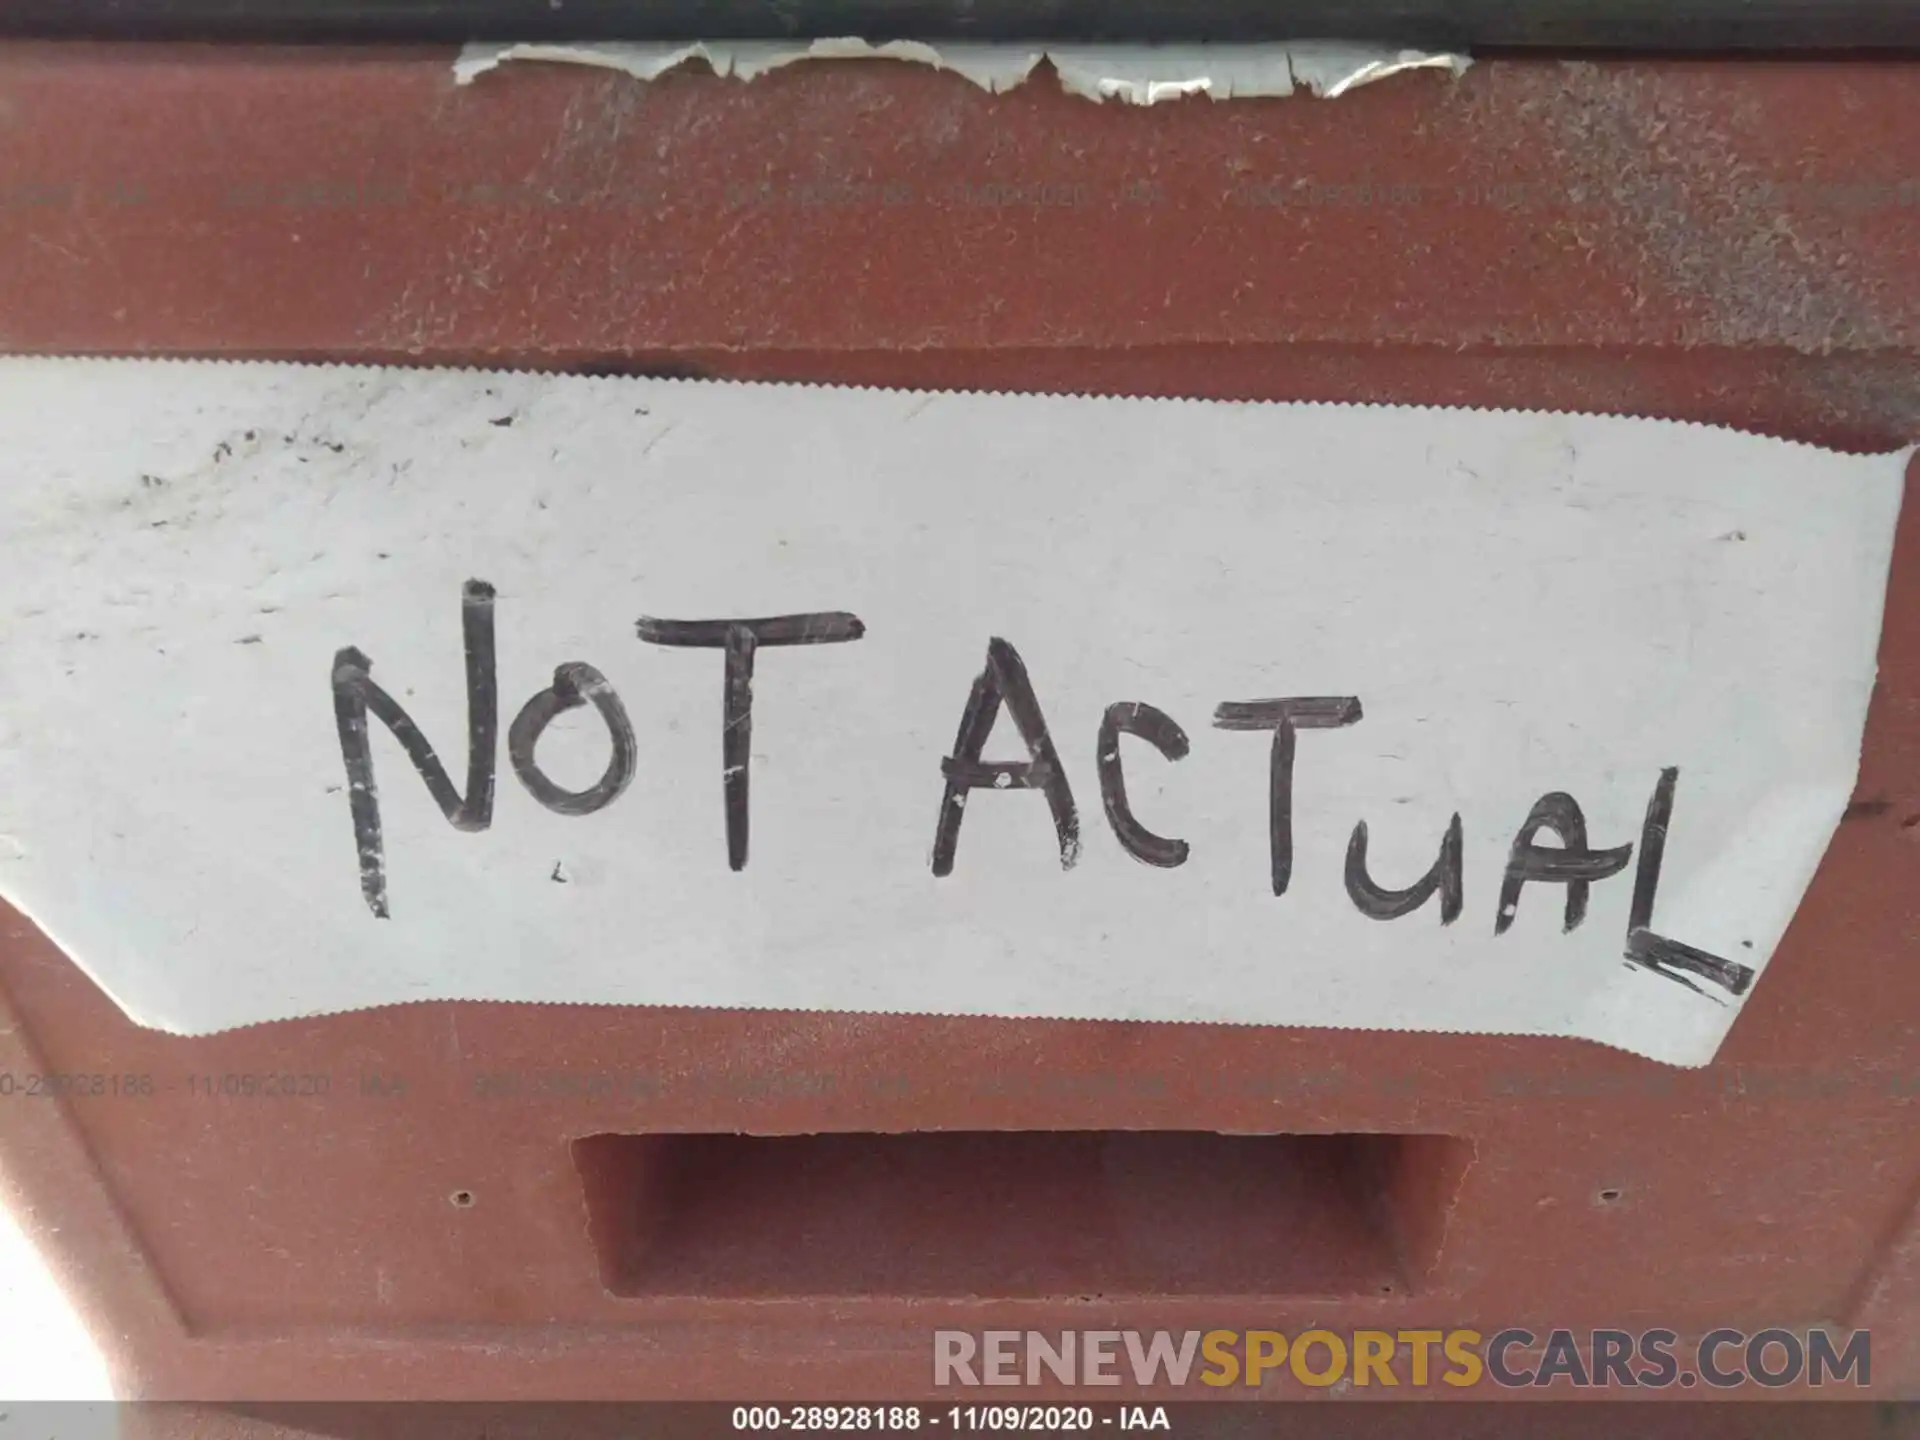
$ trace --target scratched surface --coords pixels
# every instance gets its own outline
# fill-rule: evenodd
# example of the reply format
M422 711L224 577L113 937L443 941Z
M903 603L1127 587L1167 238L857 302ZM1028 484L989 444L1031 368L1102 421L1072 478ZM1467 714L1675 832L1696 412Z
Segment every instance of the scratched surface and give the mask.
M727 88L690 74L645 91L617 77L528 69L455 90L449 50L363 54L14 48L0 54L0 336L12 350L488 361L867 383L1531 406L1682 416L1869 450L1920 432L1920 71L1908 66L1483 63L1458 82L1418 76L1340 100L1104 111L1036 85L997 99L935 75L828 69ZM1920 1176L1912 872L1920 830L1920 534L1899 539L1880 674L1854 805L1777 959L1714 1067L1655 1086L1642 1063L1570 1042L1019 1023L429 1006L182 1041L140 1031L19 920L1 957L8 1073L170 1076L179 1088L163 1105L103 1094L0 1106L4 1174L138 1392L161 1394L901 1394L925 1388L926 1300L615 1300L599 1283L566 1139L607 1130L1163 1127L1448 1132L1476 1145L1417 1298L1271 1295L1224 1305L1127 1294L1026 1306L1018 1323L1218 1324L1223 1307L1279 1327L1376 1323L1387 1309L1473 1322L1738 1324L1869 1319L1886 1335L1875 1379L1895 1390L1920 1383L1910 1221ZM192 1076L329 1075L329 1095L196 1100ZM958 1295L936 1305L943 1323L990 1324L1006 1310ZM559 1076L499 1105L476 1076ZM910 1244L913 1215L873 1224Z

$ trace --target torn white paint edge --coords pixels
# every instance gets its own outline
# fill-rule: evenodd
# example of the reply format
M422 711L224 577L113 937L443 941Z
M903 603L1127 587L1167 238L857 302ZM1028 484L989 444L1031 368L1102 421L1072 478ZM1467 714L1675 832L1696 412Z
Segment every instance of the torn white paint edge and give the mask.
M798 61L880 59L909 62L957 74L990 93L1003 93L1025 82L1044 59L1053 66L1067 92L1096 101L1115 99L1134 105L1148 105L1196 94L1217 100L1289 96L1302 87L1321 98L1335 98L1357 88L1410 70L1441 69L1458 78L1472 62L1466 55L1330 41L1229 45L1048 45L1038 48L1016 44L960 43L939 46L917 41L890 41L876 45L855 37L795 42L765 41L735 42L469 43L453 65L456 84L464 85L510 61L568 63L615 70L647 83L694 61L703 61L719 76L749 81Z

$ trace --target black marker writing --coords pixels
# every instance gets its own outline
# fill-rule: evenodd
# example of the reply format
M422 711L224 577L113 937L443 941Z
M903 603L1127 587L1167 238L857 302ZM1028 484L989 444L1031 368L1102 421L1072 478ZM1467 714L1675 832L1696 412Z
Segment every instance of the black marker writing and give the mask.
M367 722L369 712L386 725L405 750L443 814L456 829L473 832L487 830L492 818L497 740L498 714L492 586L474 579L463 586L462 613L468 709L469 764L465 795L455 790L435 752L406 711L370 677L371 659L350 646L335 653L331 675L334 713L347 779L363 897L372 914L382 919L389 916L381 820Z
M757 649L764 647L844 643L861 639L866 631L860 619L846 612L820 612L767 618L682 621L641 617L636 628L640 639L656 646L724 649L722 756L723 798L730 869L739 872L747 866L749 833L749 772L752 720L752 687Z
M1350 839L1345 862L1345 886L1350 899L1364 915L1377 920L1394 920L1417 910L1438 892L1442 925L1452 925L1463 909L1463 828L1460 814L1453 814L1434 864L1416 884L1403 890L1391 890L1376 885L1367 872L1368 828L1365 820L1357 823Z
M637 746L630 720L617 694L599 671L585 663L573 662L556 668L551 687L528 699L509 729L508 753L515 772L533 797L547 809L566 816L587 816L612 803L629 786L636 769ZM539 766L535 752L542 733L558 715L590 703L608 728L611 744L610 760L600 780L585 791L570 791L554 784Z
M461 589L469 751L465 792L456 787L412 716L372 677L373 662L358 648L344 647L333 655L331 690L365 905L376 919L390 916L382 817L373 761L369 715L389 728L449 824L462 831L486 831L493 821L499 717L494 589L473 579ZM1620 873L1637 858L1624 951L1624 960L1718 1003L1714 990L1741 997L1757 979L1755 969L1659 933L1652 926L1680 772L1661 770L1636 845L1591 849L1586 816L1575 797L1560 790L1541 796L1512 840L1501 879L1494 935L1508 933L1528 882L1564 885L1564 931L1573 933L1587 918L1592 884ZM994 636L967 698L951 753L940 764L945 783L932 854L934 875L952 874L967 802L974 790L1039 790L1049 806L1063 870L1074 868L1080 853L1079 821L1072 791L1023 660L1008 641ZM631 719L608 678L591 664L563 663L515 715L507 735L510 766L539 805L564 816L587 816L612 805L636 779L638 747ZM759 648L852 642L864 636L862 621L843 611L748 619L638 620L638 636L653 646L723 650L722 777L729 865L742 871L748 857L753 685ZM1215 710L1213 726L1225 731L1271 731L1267 821L1273 895L1287 894L1294 864L1293 791L1298 731L1350 727L1364 716L1358 696L1226 701ZM1122 743L1127 735L1145 740L1169 763L1188 758L1190 739L1170 715L1143 701L1108 705L1098 729L1096 760L1103 810L1123 849L1136 860L1166 870L1188 863L1189 844L1151 830L1135 815L1127 788ZM1403 890L1384 886L1369 872L1369 826L1356 822L1345 850L1346 895L1363 915L1382 922L1406 917L1438 896L1441 925L1453 925L1464 908L1464 825L1455 812L1426 873ZM558 786L538 762L538 745L550 725L563 714L591 705L608 731L610 750L604 774L580 792ZM1028 754L1021 762L990 762L982 758L1004 706Z
M1494 934L1504 934L1512 925L1524 883L1532 881L1566 884L1564 931L1576 930L1586 916L1591 882L1610 877L1624 869L1633 854L1632 844L1601 851L1588 850L1585 816L1576 799L1563 791L1542 796L1513 840L1499 897ZM1533 840L1541 830L1551 830L1562 840L1562 848L1540 847Z
M1730 961L1655 933L1651 925L1679 772L1675 767L1663 770L1646 810L1630 911L1626 951L1627 960L1703 994L1684 975L1690 973L1719 986L1736 996L1745 994L1755 979L1755 971L1743 963Z
M1044 794L1052 815L1063 870L1074 867L1080 850L1078 817L1071 790L1021 658L1009 642L996 637L989 641L987 664L973 684L957 732L953 754L941 763L946 780L932 853L932 871L935 876L951 875L968 793L982 787L1004 790L1038 789ZM1027 763L988 763L980 759L1004 702L1030 755Z
M1129 856L1158 868L1175 868L1185 863L1190 855L1187 841L1162 837L1147 829L1133 815L1126 792L1120 749L1120 736L1127 733L1149 741L1168 761L1179 761L1189 753L1189 738L1172 718L1149 703L1121 702L1107 707L1097 738L1097 768L1103 805L1109 824Z
M1233 731L1273 731L1269 778L1269 826L1272 888L1274 896L1284 896L1290 883L1293 863L1292 798L1296 735L1298 729L1343 728L1363 719L1361 703L1357 697L1296 697L1223 703L1216 708L1214 723L1217 728Z

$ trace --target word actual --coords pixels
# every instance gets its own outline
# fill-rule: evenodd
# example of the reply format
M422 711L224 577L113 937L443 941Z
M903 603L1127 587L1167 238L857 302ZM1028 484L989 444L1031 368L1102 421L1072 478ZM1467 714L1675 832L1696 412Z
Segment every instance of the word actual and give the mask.
M353 646L337 651L332 666L333 708L346 773L363 898L375 918L390 916L383 838L367 717L379 719L402 746L444 816L458 831L483 832L492 824L499 726L493 587L476 579L463 587L462 615L468 709L468 761L465 791L456 789L430 743L401 705L372 678L373 661ZM1564 929L1570 933L1586 920L1591 885L1636 865L1625 951L1626 960L1702 993L1689 975L1740 996L1755 978L1751 968L1656 934L1651 924L1679 771L1663 769L1649 801L1638 845L1591 849L1582 807L1565 791L1542 795L1514 836L1502 878L1493 933L1507 933L1527 883L1564 885ZM1024 662L1012 644L995 636L962 710L952 752L938 766L944 783L931 853L933 875L952 874L969 797L976 791L1040 793L1050 812L1062 868L1072 870L1081 854L1079 808ZM582 661L557 666L550 685L525 701L508 728L507 751L515 775L538 804L559 815L586 816L612 805L634 779L638 749L627 710L603 673ZM729 868L744 871L749 853L749 765L755 656L764 647L851 643L865 636L864 623L845 611L762 618L637 621L638 639L655 646L722 651L721 778ZM1268 828L1272 893L1285 896L1293 878L1293 777L1300 732L1348 728L1364 718L1361 700L1352 696L1256 699L1221 703L1212 720L1220 731L1269 733ZM1128 798L1120 749L1122 735L1143 739L1172 763L1189 754L1190 740L1172 716L1143 701L1108 705L1097 733L1096 770L1103 811L1122 848L1147 866L1174 869L1191 857L1187 841L1156 834L1137 819ZM1418 881L1400 890L1381 885L1368 871L1368 826L1357 821L1346 850L1345 891L1361 914L1381 922L1404 918L1437 898L1441 925L1453 925L1463 910L1463 825L1457 812L1444 832L1434 863ZM559 715L590 705L608 730L611 754L600 780L578 792L558 785L542 770L535 751L545 730ZM983 751L1004 709L1029 756L1018 762L986 762ZM1560 843L1540 845L1543 832Z

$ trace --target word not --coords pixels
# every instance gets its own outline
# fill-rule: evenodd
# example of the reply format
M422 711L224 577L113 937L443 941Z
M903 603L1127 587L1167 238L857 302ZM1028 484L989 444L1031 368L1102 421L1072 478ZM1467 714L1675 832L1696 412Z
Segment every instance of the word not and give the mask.
M365 902L377 919L390 916L382 827L368 728L369 714L385 725L401 745L446 819L459 831L484 832L492 823L499 726L493 587L476 579L463 586L462 616L468 709L468 758L465 790L456 789L434 750L404 708L372 678L373 661L355 647L342 648L332 660L332 693ZM1636 864L1624 952L1627 961L1704 994L1688 975L1740 996L1754 981L1753 969L1655 933L1651 924L1680 771L1663 769L1648 804L1638 844L1591 849L1582 806L1565 791L1541 796L1514 837L1500 883L1493 933L1508 933L1527 883L1564 886L1563 929L1570 934L1586 920L1591 886ZM954 870L967 802L978 791L1039 793L1050 813L1062 869L1072 870L1081 854L1079 809L1025 663L1011 642L993 636L962 710L952 752L938 764L944 783L931 852L931 873L942 878ZM507 729L508 762L530 796L554 814L585 817L613 804L635 777L638 749L627 710L601 670L571 660L555 668L551 684L526 700ZM761 648L851 643L865 636L865 624L847 611L773 617L684 620L640 618L635 633L647 645L722 651L722 793L729 867L742 872L749 855L749 768L755 659ZM1284 897L1292 880L1294 775L1300 732L1349 728L1364 718L1359 696L1273 698L1223 702L1212 717L1216 730L1269 734L1268 833L1272 894ZM1189 754L1190 740L1174 718L1145 701L1121 701L1106 707L1096 738L1096 772L1104 815L1124 851L1149 867L1176 869L1191 858L1188 842L1152 832L1134 813L1127 794L1120 744L1123 735L1143 740L1171 763ZM1463 825L1453 814L1428 872L1403 889L1381 885L1368 870L1368 823L1356 821L1345 855L1344 888L1359 913L1378 921L1400 920L1437 899L1441 925L1452 925L1464 910ZM556 717L590 706L607 729L611 752L602 778L582 791L554 783L537 761L537 743ZM1029 756L1019 762L988 762L982 755L1004 709ZM1543 832L1560 843L1540 845Z

